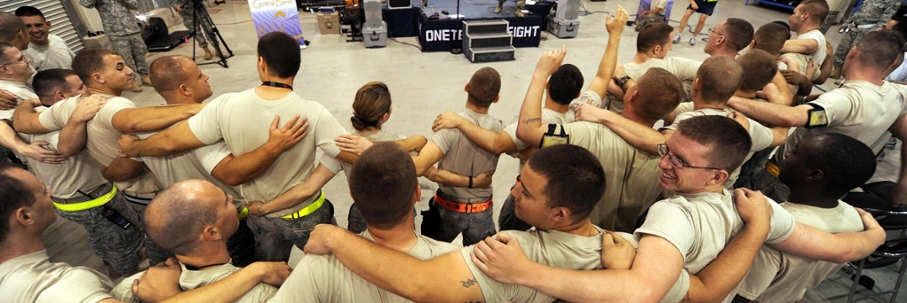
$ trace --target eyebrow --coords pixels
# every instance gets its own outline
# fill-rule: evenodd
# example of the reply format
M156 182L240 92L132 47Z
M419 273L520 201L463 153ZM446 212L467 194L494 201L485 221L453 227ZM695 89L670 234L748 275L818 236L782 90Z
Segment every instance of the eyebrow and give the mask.
M530 193L525 185L525 184L521 179L519 180L523 189L523 194L533 199L536 199L533 197L535 196Z

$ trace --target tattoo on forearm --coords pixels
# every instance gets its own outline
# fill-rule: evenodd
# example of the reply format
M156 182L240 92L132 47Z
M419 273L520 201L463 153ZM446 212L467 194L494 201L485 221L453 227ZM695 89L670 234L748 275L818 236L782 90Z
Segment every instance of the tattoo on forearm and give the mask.
M477 280L475 279L469 279L465 281L461 281L463 287L468 288L476 284L477 282Z
M524 124L528 124L537 122L541 122L541 118L532 118L524 120L520 123Z

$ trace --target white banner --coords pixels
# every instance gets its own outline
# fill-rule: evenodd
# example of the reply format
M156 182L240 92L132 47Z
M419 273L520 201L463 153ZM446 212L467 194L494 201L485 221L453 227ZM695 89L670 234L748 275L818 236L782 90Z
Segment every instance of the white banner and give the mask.
M248 0L249 5L255 28L259 38L268 33L276 31L280 31L288 34L296 39L300 44L300 48L305 48L305 43L300 23L296 4L295 0Z

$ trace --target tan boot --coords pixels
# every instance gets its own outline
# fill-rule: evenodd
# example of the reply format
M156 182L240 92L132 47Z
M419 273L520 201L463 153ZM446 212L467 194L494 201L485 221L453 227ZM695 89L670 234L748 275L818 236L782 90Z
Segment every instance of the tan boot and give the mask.
M143 90L139 81L134 81L133 87L132 90L134 92L142 92Z
M204 52L204 60L211 60L213 57L213 55L208 47L209 46L206 46L202 48Z
M495 8L494 13L498 14L501 13L502 9L502 3L498 3L500 4Z
M841 68L838 66L833 66L833 68L828 78L837 79L841 78Z
M141 76L141 80L142 84L149 86L152 86L152 83L149 76L150 75L144 74L142 75Z
M525 16L525 15L522 11L521 9L517 8L516 12L515 10L515 15L519 18L524 18Z

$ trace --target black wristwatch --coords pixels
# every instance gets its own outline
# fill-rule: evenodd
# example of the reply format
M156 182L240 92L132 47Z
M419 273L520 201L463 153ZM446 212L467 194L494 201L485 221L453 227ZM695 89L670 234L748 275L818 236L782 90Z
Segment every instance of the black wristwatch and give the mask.
M621 88L622 87L630 80L631 80L631 77L627 75L626 75L622 77L618 80L618 84Z

